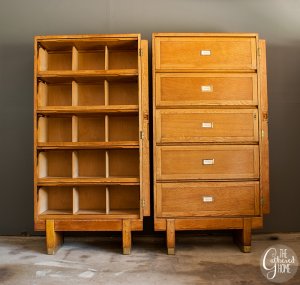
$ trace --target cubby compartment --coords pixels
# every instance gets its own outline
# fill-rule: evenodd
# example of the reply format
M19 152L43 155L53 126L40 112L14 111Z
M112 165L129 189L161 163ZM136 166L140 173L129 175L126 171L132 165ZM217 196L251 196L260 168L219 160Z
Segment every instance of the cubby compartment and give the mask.
M77 118L78 128L78 141L81 142L101 142L105 141L105 117L103 116L86 117L82 116L84 117L79 117Z
M109 141L138 141L139 139L139 119L138 114L134 114L129 116L128 115L120 116L110 116L109 119Z
M137 149L129 149L125 150L110 150L109 153L109 176L112 177L139 177L139 150Z
M63 150L49 150L47 151L43 151L38 153L38 178L72 178L72 152Z
M74 153L74 169L75 169L77 168L77 173L76 174L76 170L73 171L73 176L78 177L84 178L84 177L88 178L92 177L97 178L104 178L106 175L106 157L105 150L79 150L75 152ZM77 167L76 166L77 164L78 168Z
M48 84L44 82L39 82L38 87L38 107L55 106L71 106L72 104L72 86L70 83L60 84Z
M104 186L86 186L82 187L78 187L74 188L74 214L105 214L106 212L106 187Z
M78 83L77 86L77 100L76 105L81 106L92 106L105 105L104 84L104 82L101 82L97 83Z
M113 215L114 214L139 214L140 202L140 191L139 186L110 186L109 189L109 213Z
M72 140L72 118L70 117L61 117L53 116L42 117L42 116L38 118L38 142L71 142Z
M65 70L69 71L72 70L72 50L69 46L68 49L60 49L48 50L41 48L39 50L39 55L38 53L39 61L39 71L61 71Z
M109 53L108 60L108 69L137 69L138 67L138 49L126 50L116 49L112 49L108 48L108 55Z
M104 70L105 68L105 51L104 49L102 50L79 50L78 53L78 70Z
M138 82L136 81L111 81L113 82L109 82L109 105L137 105L139 104L138 95Z
M73 191L72 187L40 187L38 190L38 214L42 215L72 214L73 202L73 196L72 191Z

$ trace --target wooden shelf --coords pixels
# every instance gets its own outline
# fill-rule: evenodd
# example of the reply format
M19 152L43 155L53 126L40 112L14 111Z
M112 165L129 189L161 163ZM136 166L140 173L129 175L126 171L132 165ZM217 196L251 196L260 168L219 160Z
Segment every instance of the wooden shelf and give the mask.
M55 114L59 115L64 114L111 114L134 113L138 113L139 109L139 105L111 105L109 106L59 106L55 107L51 106L39 107L37 111L37 114Z
M43 143L41 142L37 144L37 149L41 150L62 149L138 149L139 147L139 142L137 141L120 141L116 142L63 142Z
M140 181L138 177L120 177L98 178L90 178L92 177L86 178L70 178L50 177L52 178L46 177L48 178L39 178L37 182L38 186L70 186L91 185L139 185Z
M74 80L80 82L84 82L102 79L112 79L129 78L133 78L138 76L138 69L117 69L113 70L78 70L74 71L70 70L64 70L38 71L37 77L42 80L49 83L62 82L70 81Z

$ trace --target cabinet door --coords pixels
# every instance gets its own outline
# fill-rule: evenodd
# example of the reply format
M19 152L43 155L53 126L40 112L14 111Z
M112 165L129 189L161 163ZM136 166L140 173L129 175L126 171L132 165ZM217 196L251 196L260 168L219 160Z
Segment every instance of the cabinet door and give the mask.
M156 110L157 141L160 143L179 142L254 142L258 141L258 115L256 109L241 109L237 110L231 109L227 110L223 109L205 109L199 110L191 109L179 110L176 109L172 110Z
M257 106L257 75L250 73L178 73L158 73L156 76L156 106L186 106L222 105L248 105Z
M158 180L177 180L188 179L192 180L211 179L259 179L259 154L257 145L207 145L205 146L157 146L157 168L156 172Z
M259 215L259 182L198 182L196 183L158 183L156 187L157 195L157 199L156 203L157 207L157 217L163 217L209 216L228 216L251 215Z
M157 69L195 69L217 69L221 70L224 69L243 70L256 69L256 37L161 37L155 39L155 52L156 56L155 61Z

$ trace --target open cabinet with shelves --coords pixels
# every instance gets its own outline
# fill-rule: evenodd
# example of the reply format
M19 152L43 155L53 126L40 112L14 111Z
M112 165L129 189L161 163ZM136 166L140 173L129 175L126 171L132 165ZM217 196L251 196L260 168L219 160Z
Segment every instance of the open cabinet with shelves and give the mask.
M139 34L132 35L86 35L64 36L35 36L34 119L34 180L35 230L46 231L47 250L49 254L53 254L61 244L63 232L70 231L121 231L123 236L123 254L130 254L131 242L131 231L143 229L143 216L150 215L148 119L148 42L141 39Z

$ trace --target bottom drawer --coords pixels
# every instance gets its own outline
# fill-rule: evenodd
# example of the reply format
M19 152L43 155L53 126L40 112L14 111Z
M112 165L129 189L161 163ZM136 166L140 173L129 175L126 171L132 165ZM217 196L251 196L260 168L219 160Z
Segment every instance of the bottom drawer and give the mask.
M204 182L190 183L157 183L156 186L156 213L157 217L168 217L191 216L222 216L259 215L259 182Z

